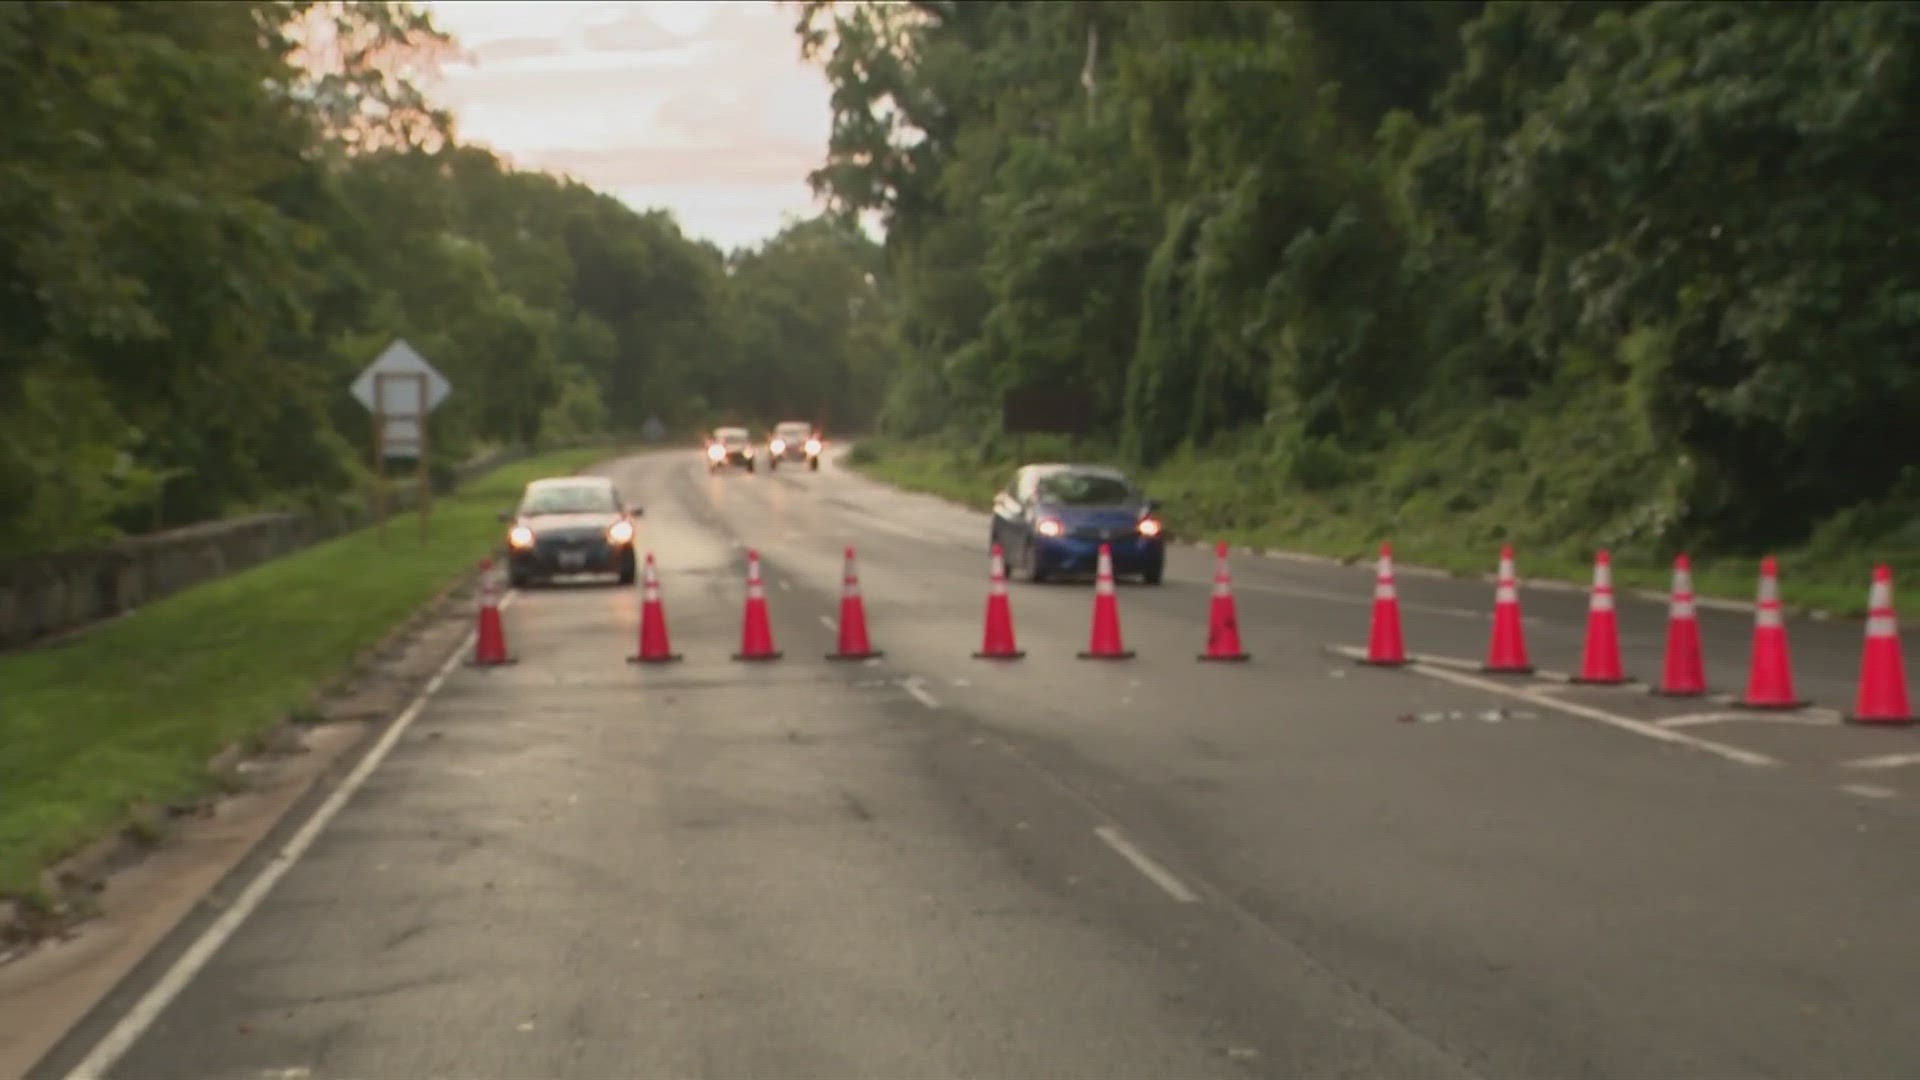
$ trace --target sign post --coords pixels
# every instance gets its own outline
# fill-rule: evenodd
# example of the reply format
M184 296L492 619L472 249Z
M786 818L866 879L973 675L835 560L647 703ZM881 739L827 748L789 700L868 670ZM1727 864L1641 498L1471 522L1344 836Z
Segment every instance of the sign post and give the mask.
M447 380L403 340L397 339L357 378L350 392L372 412L374 435L375 510L383 543L386 536L386 465L389 460L413 460L420 484L420 535L423 543L427 536L432 495L429 470L428 415L444 401L451 388Z

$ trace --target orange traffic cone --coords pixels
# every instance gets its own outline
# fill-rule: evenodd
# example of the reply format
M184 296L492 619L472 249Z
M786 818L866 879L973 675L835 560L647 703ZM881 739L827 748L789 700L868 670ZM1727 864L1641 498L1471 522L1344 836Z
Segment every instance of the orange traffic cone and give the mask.
M1403 634L1401 615L1393 571L1390 544L1383 543L1377 565L1375 595L1367 657L1361 663L1379 666L1399 666L1408 663Z
M1491 673L1530 674L1535 670L1530 661L1525 640L1512 547L1504 546L1500 557L1493 631L1488 657L1481 670Z
M1015 633L1007 587L1007 577L1002 545L995 543L992 548L989 596L987 600L982 649L974 654L974 658L1011 660L1023 658L1025 653L1017 648Z
M1876 567L1870 595L1862 673L1854 712L1846 718L1850 723L1908 727L1916 721L1910 703L1892 596L1892 576L1888 565L1882 564Z
M1243 650L1238 630L1236 605L1231 589L1231 581L1228 566L1228 544L1219 542L1216 551L1216 568L1209 620L1209 633L1206 652L1197 657L1204 661L1246 661L1251 657Z
M840 612L837 652L827 655L829 660L854 660L881 657L883 653L870 647L863 602L855 568L855 549L849 546L846 550L843 574L843 594Z
M1803 707L1807 703L1797 697L1792 676L1789 646L1779 594L1777 561L1772 555L1763 559L1748 684L1745 696L1738 704L1750 709L1791 709Z
M775 649L757 550L750 549L748 553L748 588L744 614L741 651L733 655L733 659L744 661L765 661L779 659L783 654Z
M1571 681L1577 684L1596 685L1618 685L1629 681L1623 671L1617 612L1613 593L1609 552L1603 549L1597 553L1590 599L1588 624L1581 671Z
M1132 659L1135 654L1124 648L1118 612L1110 545L1103 543L1100 548L1095 591L1095 598L1089 650L1077 654L1082 659Z
M514 663L514 658L509 656L500 609L500 585L492 559L488 558L482 561L475 651L471 661L471 666L496 666Z
M1665 661L1661 685L1653 690L1656 695L1679 697L1703 696L1707 691L1699 623L1692 584L1689 557L1683 553L1675 557Z
M641 619L639 653L627 659L632 663L656 663L680 661L682 656L672 652L660 589L654 555L650 552L645 556L643 586L643 606Z

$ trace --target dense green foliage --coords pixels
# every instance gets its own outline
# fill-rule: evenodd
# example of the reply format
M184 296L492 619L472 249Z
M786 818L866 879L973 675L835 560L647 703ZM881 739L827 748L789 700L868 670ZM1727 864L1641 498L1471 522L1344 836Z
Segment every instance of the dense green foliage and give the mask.
M508 168L486 151L461 145L420 95L418 76L447 42L424 15L400 3L0 3L0 77L10 105L0 127L0 556L68 546L281 501L331 498L367 482L371 422L345 391L356 372L401 334L450 377L455 393L433 418L434 457L450 464L489 444L563 444L601 431L632 432L657 415L680 435L717 418L765 423L790 413L846 428L876 402L883 377L877 249L857 230L825 220L799 224L755 251L727 253L684 236L668 213L640 213L574 182Z
M1087 388L1100 418L1095 447L1209 490L1201 526L1246 527L1296 516L1344 519L1348 540L1443 533L1470 545L1501 535L1570 551L1606 543L1649 558L1683 546L1731 553L1790 543L1911 558L1920 547L1920 365L1920 187L1910 181L1911 132L1920 120L1920 4L1717 2L1190 2L799 4L799 33L835 85L835 138L814 183L845 211L884 217L900 363L881 421L888 435L923 441L958 432L976 464L1009 453L996 421L1001 392L1016 384Z

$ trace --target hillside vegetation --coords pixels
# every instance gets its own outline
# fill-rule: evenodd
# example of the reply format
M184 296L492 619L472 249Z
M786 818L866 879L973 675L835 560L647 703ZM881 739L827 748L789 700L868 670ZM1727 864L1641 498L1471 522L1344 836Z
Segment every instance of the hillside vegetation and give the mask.
M447 374L455 391L432 421L433 459L450 466L485 446L579 443L605 431L632 432L657 415L680 436L721 418L761 423L793 411L838 427L865 419L884 389L872 279L880 253L860 230L825 219L798 224L752 251L725 252L685 236L667 212L641 213L575 182L514 168L486 150L460 144L451 118L429 108L417 81L451 44L417 8L387 3L0 3L0 77L10 105L0 128L0 557L64 548L260 507L364 492L372 423L346 386L398 334Z
M1858 608L1875 558L1920 571L1920 189L1910 181L1911 132L1920 121L1920 4L1719 2L1195 2L796 4L801 38L835 85L835 137L814 182L842 212L879 215L887 224L889 341L897 363L867 468L973 499L1002 477L1016 447L999 429L1000 395L1014 385L1085 389L1097 420L1089 438L1047 452L1112 458L1145 470L1190 531L1223 531L1357 555L1385 537L1433 561L1490 567L1500 540L1518 542L1528 569L1579 572L1599 545L1649 571L1688 549L1749 596L1754 555L1784 549L1790 599L1802 582Z

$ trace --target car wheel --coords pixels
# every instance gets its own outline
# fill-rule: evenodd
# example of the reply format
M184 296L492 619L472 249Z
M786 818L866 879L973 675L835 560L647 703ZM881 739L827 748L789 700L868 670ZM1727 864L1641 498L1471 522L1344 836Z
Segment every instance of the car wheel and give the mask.
M757 463L751 460L749 460L747 464L747 470L751 473L757 473Z
M819 459L817 457L809 459L809 471L818 471L820 466Z
M770 458L769 463L769 472L777 471L778 465L778 461Z
M514 589L525 589L531 586L531 579L528 575L520 573L509 573L509 586Z
M1028 581L1035 584L1040 584L1046 582L1048 576L1046 572L1041 569L1034 543L1030 538L1023 547L1021 563L1023 572Z
M637 575L637 569L633 558L630 554L623 562L618 571L618 580L621 585L631 585L635 583Z
M1164 570L1164 566L1157 566L1142 575L1142 579L1145 584L1151 586L1157 586L1161 584L1163 579Z

